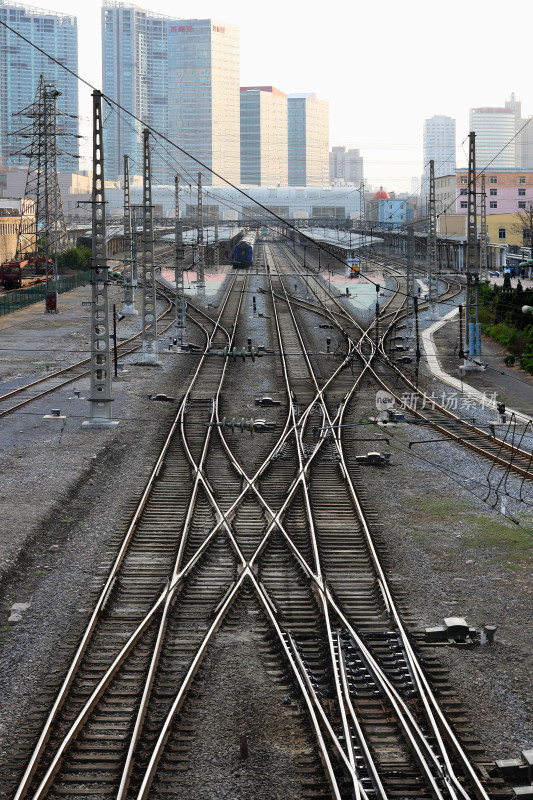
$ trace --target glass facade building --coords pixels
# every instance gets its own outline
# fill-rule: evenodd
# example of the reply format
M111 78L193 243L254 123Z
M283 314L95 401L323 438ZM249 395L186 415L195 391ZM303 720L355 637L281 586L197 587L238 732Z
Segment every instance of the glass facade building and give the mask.
M315 94L290 94L288 98L288 173L290 186L329 186L329 104L325 101L319 100Z
M58 116L57 121L58 128L72 135L58 137L58 171L73 172L78 170L79 141L76 137L79 131L78 114L78 86L76 78L9 30L0 25L0 148L4 166L28 165L28 158L15 153L27 147L30 140L8 135L32 122L28 118L11 116L33 103L41 74L47 83L53 84L61 94L57 101L58 111L70 116ZM75 17L11 2L0 0L0 19L75 72L78 72L77 21Z
M189 19L169 24L168 39L168 81L170 138L185 152L176 152L176 171L181 173L185 182L197 182L198 172L202 172L204 184L224 185L222 177L233 183L240 182L240 97L239 74L239 41L238 28L208 19ZM186 154L190 154L208 167L207 171ZM217 175L212 175L209 170L213 170Z
M288 144L287 95L274 87L267 87L241 87L240 102L240 132L241 184L261 186L288 186Z
M137 117L164 134L168 136L168 28L177 21L135 6L112 0L105 0L102 9L102 54L103 92ZM124 153L130 155L130 173L142 174L143 164L143 125L119 109L115 109L106 116L104 130L104 148L106 163L106 178L122 177ZM152 167L155 180L169 180L169 175L172 171L167 164L168 158L158 146L152 151Z

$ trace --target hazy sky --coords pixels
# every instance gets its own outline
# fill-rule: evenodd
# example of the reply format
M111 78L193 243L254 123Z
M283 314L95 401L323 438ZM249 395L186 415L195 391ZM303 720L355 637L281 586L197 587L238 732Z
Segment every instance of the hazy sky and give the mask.
M330 3L314 0L272 0L262 3L239 0L198 0L193 1L147 0L140 6L172 17L212 18L239 25L241 85L271 84L288 93L312 91L330 103L330 144L360 148L365 160L365 179L375 185L398 190L411 188L411 178L422 173L422 120L439 113L457 118L458 162L464 162L463 141L468 133L468 111L471 106L502 105L513 90L521 102L524 117L532 113L527 20L531 14L531 3L519 0L506 11L493 0L452 0L436 3L425 0L364 0L336 0ZM101 87L100 19L102 6L97 0L75 3L70 0L33 0L30 5L78 15L80 75ZM80 85L81 115L90 114L90 90Z

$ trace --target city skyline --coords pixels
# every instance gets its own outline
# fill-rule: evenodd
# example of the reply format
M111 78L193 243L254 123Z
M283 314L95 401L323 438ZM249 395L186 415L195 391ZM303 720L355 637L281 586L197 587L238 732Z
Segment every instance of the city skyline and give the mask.
M470 108L500 104L513 92L522 100L524 118L531 113L525 54L517 51L512 60L499 58L484 63L484 75L480 75L476 53L463 48L460 63L441 64L439 68L434 58L435 42L457 41L468 27L476 26L478 41L490 36L491 26L486 3L475 2L466 7L453 0L434 31L424 3L415 0L400 8L387 0L377 9L357 9L341 0L329 17L339 25L329 25L321 7L311 4L304 16L295 8L274 0L269 7L269 14L260 18L243 0L228 0L223 9L212 0L199 0L193 6L181 5L177 16L175 5L167 0L148 0L140 5L150 11L174 17L220 18L239 27L241 54L240 85L276 85L285 93L312 92L330 104L330 147L340 145L360 150L365 162L365 178L368 183L398 191L411 189L412 177L423 173L422 148L423 120L438 114L457 119L457 162L464 165L464 146ZM79 75L101 88L100 2L75 8L79 30ZM90 89L79 85L81 134L90 135ZM72 13L72 5L65 0L34 1L30 5L60 13ZM368 79L359 80L363 64L368 63ZM475 70L475 82L463 79L469 70ZM87 143L82 141L82 153L88 153ZM405 43L398 37L402 30L407 37ZM388 24L382 27L384 13ZM405 55L406 46L414 52Z

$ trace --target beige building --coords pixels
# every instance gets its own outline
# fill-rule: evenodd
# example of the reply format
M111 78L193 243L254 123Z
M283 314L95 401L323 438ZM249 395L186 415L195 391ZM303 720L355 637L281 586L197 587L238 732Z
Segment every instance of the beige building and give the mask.
M22 218L24 225L29 227L35 224L34 209L33 201L24 201L20 199L6 198L0 198L0 264L15 257L17 248L19 226Z
M218 176L201 168L199 164L182 153L173 153L179 165L176 170L188 176L195 182L199 171L203 172L203 184L225 185L223 178L238 185L240 178L240 92L239 69L239 34L238 27L210 19L186 19L168 27L168 116L170 137L177 145L216 172Z
M270 86L259 86L257 87L241 87L240 93L241 167L241 184L274 187L288 185L288 148L287 95L274 87Z
M509 246L513 248L518 248L529 245L529 233L526 216L524 218L522 227L519 214L513 213L499 214L487 215L487 229L489 244L494 245ZM466 240L467 236L467 214L443 214L438 217L438 234L443 237L457 237ZM477 221L478 235L480 232L480 220L478 216Z
M90 220L92 215L90 203L92 188L92 173L83 174L75 173L58 173L59 186L65 217L67 221L76 217L85 220ZM27 168L10 168L0 167L0 198L24 198L27 175ZM122 186L122 182L105 180L105 190L116 189ZM137 185L143 178L132 176L132 185Z

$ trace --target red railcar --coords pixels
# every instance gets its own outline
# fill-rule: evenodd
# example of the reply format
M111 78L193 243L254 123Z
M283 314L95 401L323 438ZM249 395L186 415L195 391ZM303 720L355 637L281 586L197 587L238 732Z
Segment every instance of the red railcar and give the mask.
M7 290L20 289L22 287L23 269L26 277L40 276L44 276L48 273L49 277L54 275L54 264L49 258L48 263L43 255L38 256L32 256L22 261L14 260L10 260L3 263L0 267L0 284Z
M23 262L12 260L3 263L0 267L0 284L7 290L20 289L22 285L22 266Z

